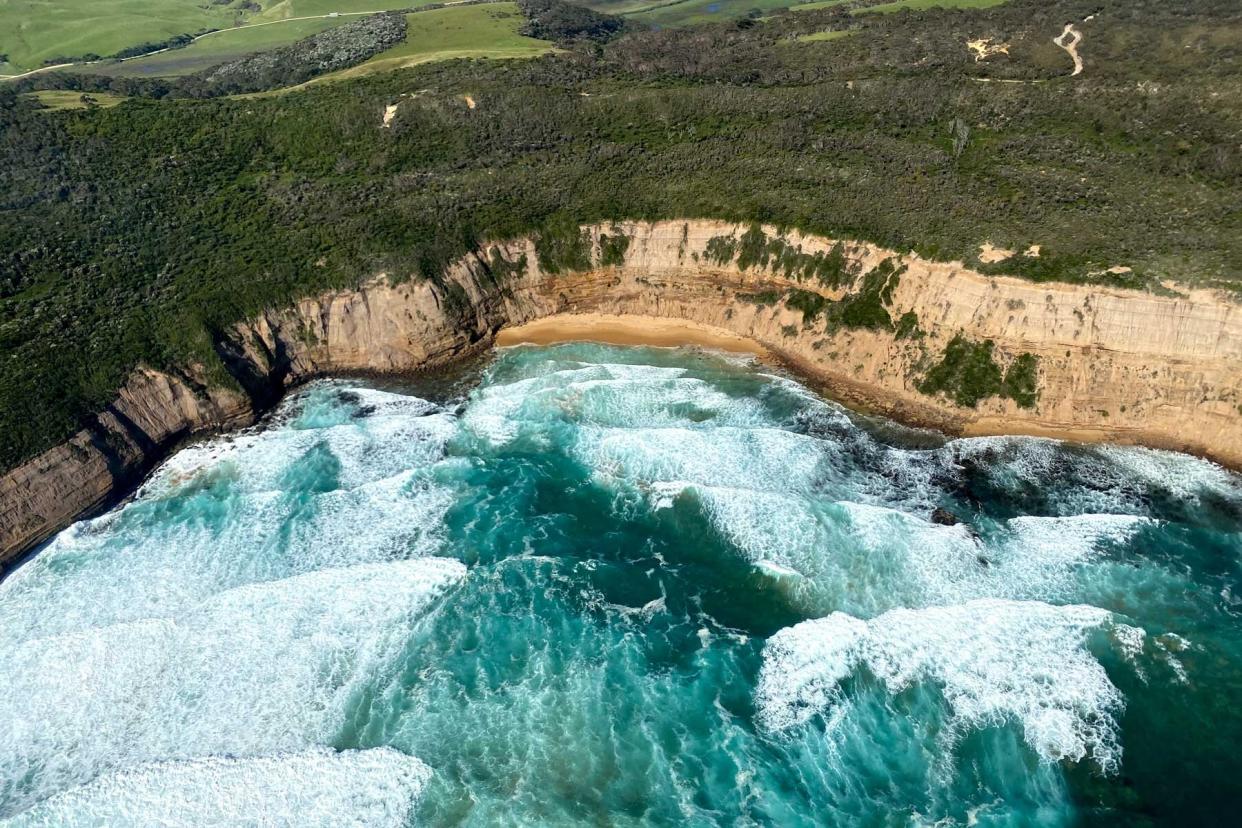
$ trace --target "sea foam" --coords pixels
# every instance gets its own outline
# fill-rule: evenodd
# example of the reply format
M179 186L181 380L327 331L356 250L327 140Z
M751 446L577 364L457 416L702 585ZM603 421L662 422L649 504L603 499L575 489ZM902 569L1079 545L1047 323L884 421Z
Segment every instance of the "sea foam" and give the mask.
M559 421L572 421L576 426L603 428L663 428L704 423L739 426L760 424L764 419L761 405L754 399L733 397L717 389L704 379L688 376L685 369L606 363L586 366L578 365L479 389L473 395L462 421L465 428L493 445L504 445L523 433Z
M313 826L329 827L348 825L378 828L404 826L432 773L421 761L388 748L334 753L324 749L249 758L211 757L146 765L105 775L87 784L55 795L4 823L11 828L66 828L133 825L195 828L212 825Z
M763 570L793 571L807 580L796 589L811 610L822 607L869 615L900 606L920 607L986 597L1062 599L1071 595L1076 571L1154 522L1146 518L1121 515L1083 515L1064 517L1018 517L992 525L983 537L964 525L942 526L896 509L863 503L829 500L795 492L772 492L701 485L680 481L652 487L654 506L670 508L681 493L694 495L711 523L746 559Z
M448 559L427 558L315 572L275 582L248 585L216 595L183 616L136 621L0 646L6 669L0 677L0 803L20 807L106 771L137 763L210 754L251 755L328 743L346 720L359 693L383 679L420 616L444 590L465 576L465 565Z
M804 723L842 700L841 682L864 665L894 695L919 682L939 686L948 708L947 728L950 739L957 739L969 730L1012 723L1020 727L1027 744L1045 761L1092 759L1105 772L1117 771L1121 757L1117 719L1125 700L1086 646L1093 630L1109 631L1120 651L1132 647L1134 637L1143 633L1113 620L1110 612L1086 605L1054 606L1044 603L983 599L956 606L892 610L867 621L840 612L782 630L768 641L756 694L760 721L770 730L782 731Z
M77 523L57 535L41 553L0 583L0 643L176 614L223 590L313 571L430 554L440 550L442 518L454 500L450 487L437 481L435 471L454 428L452 417L431 412L430 404L417 398L320 384L287 404L287 409L304 413L278 428L213 440L180 451L159 468L133 500L98 518Z

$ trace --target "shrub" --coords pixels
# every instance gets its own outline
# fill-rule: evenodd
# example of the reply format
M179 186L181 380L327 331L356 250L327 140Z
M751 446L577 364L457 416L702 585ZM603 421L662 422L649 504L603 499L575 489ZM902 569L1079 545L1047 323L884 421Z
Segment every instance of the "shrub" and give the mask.
M994 345L992 341L973 342L958 334L947 345L939 363L931 368L917 386L922 393L932 395L943 393L958 406L972 408L985 398L999 396L1014 399L1022 408L1033 407L1037 398L1036 378L1038 358L1026 352L1015 359L1008 372L1003 373L993 356Z

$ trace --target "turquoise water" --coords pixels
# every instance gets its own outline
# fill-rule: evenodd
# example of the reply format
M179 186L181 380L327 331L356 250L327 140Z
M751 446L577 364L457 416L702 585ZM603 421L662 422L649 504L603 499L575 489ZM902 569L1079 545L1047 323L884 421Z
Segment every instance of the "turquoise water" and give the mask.
M290 397L265 427L195 445L176 454L122 507L69 528L0 584L0 818L12 825L236 824L351 825L1212 825L1231 821L1242 808L1242 589L1242 480L1202 460L1150 451L1011 438L953 440L855 416L760 363L707 351L575 345L510 348L455 374L404 385L321 381ZM929 520L939 506L964 521L948 527Z

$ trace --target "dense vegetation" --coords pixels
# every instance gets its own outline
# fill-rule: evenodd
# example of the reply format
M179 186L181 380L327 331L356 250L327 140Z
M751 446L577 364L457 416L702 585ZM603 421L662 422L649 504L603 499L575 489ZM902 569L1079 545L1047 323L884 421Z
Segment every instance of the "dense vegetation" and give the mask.
M1037 398L1036 386L1038 358L1030 354L1021 354L1004 372L993 356L994 345L990 340L975 343L958 334L947 344L939 362L930 369L918 385L920 391L929 394L944 394L958 406L973 407L988 397L999 396L1012 399L1025 409L1033 407Z
M791 245L785 238L767 236L756 223L738 238L720 236L709 239L704 253L711 263L722 265L735 261L742 270L757 266L783 273L786 278L815 281L825 287L836 289L857 276L856 270L847 263L843 245L839 242L827 253L809 253Z
M562 46L569 46L578 41L606 42L621 33L625 23L618 17L597 12L584 6L570 4L561 0L519 0L519 5L527 21L519 31L526 36L554 42Z
M708 240L705 251L707 262L718 265L734 264L744 271L754 267L771 269L791 279L816 282L826 288L855 287L835 302L819 292L796 288L783 293L767 291L749 296L750 300L761 305L771 305L783 298L787 306L802 313L804 325L808 326L825 316L829 328L839 327L897 331L887 307L906 267L897 265L892 258L887 258L859 277L858 267L846 261L842 243L838 242L826 253L807 253L780 237L770 237L757 225L752 225L740 237L718 236ZM902 330L902 337L914 334L915 330ZM912 324L917 327L916 316Z
M442 63L260 99L130 100L113 107L48 113L10 86L0 88L0 467L10 466L66 437L108 401L133 365L216 364L212 341L239 319L313 290L356 284L383 270L399 278L435 278L446 261L488 240L535 232L552 256L577 256L568 228L578 222L694 216L767 223L975 263L982 241L1017 250L1042 244L1041 257L1018 256L990 267L1035 279L1102 280L1159 289L1162 279L1236 289L1242 261L1242 23L1235 0L1016 0L992 9L855 15L834 7L676 31L638 31L530 61ZM746 251L829 282L845 278L829 255L814 261L755 241ZM1065 23L1096 15L1080 26L1085 72L1070 79L1068 56L1050 41ZM858 320L917 337L917 320L883 320L870 299L857 307ZM977 62L964 43L983 36L1005 41L1010 52ZM1000 381L1017 400L1035 366L1004 367ZM834 41L797 42L802 35L846 27L854 34ZM389 130L379 127L385 105L402 101Z
M402 13L387 13L369 16L311 36L288 46L251 55L227 62L186 79L181 83L200 83L212 94L231 94L264 90L298 84L317 76L354 65L403 41L406 34L406 16Z

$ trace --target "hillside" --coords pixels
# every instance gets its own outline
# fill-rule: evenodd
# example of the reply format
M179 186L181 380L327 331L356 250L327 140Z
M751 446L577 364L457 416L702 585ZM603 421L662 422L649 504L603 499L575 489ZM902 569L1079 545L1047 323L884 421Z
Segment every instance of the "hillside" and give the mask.
M178 100L136 97L112 107L50 113L12 84L0 89L0 467L10 468L76 433L109 403L136 365L171 371L201 363L206 379L228 383L215 346L235 323L326 289L356 287L382 273L397 282L438 281L447 263L486 242L595 221L692 217L767 224L864 242L1026 279L1135 288L1168 296L1205 288L1236 295L1242 270L1241 66L1242 22L1235 4L1219 0L1103 2L1018 0L991 8L860 14L835 6L677 30L632 30L608 42L580 41L555 54L524 61L445 61L259 99ZM1085 70L1073 77L1071 56L1052 40L1074 20ZM808 34L846 30L850 36L806 41ZM976 41L994 49L978 60Z

